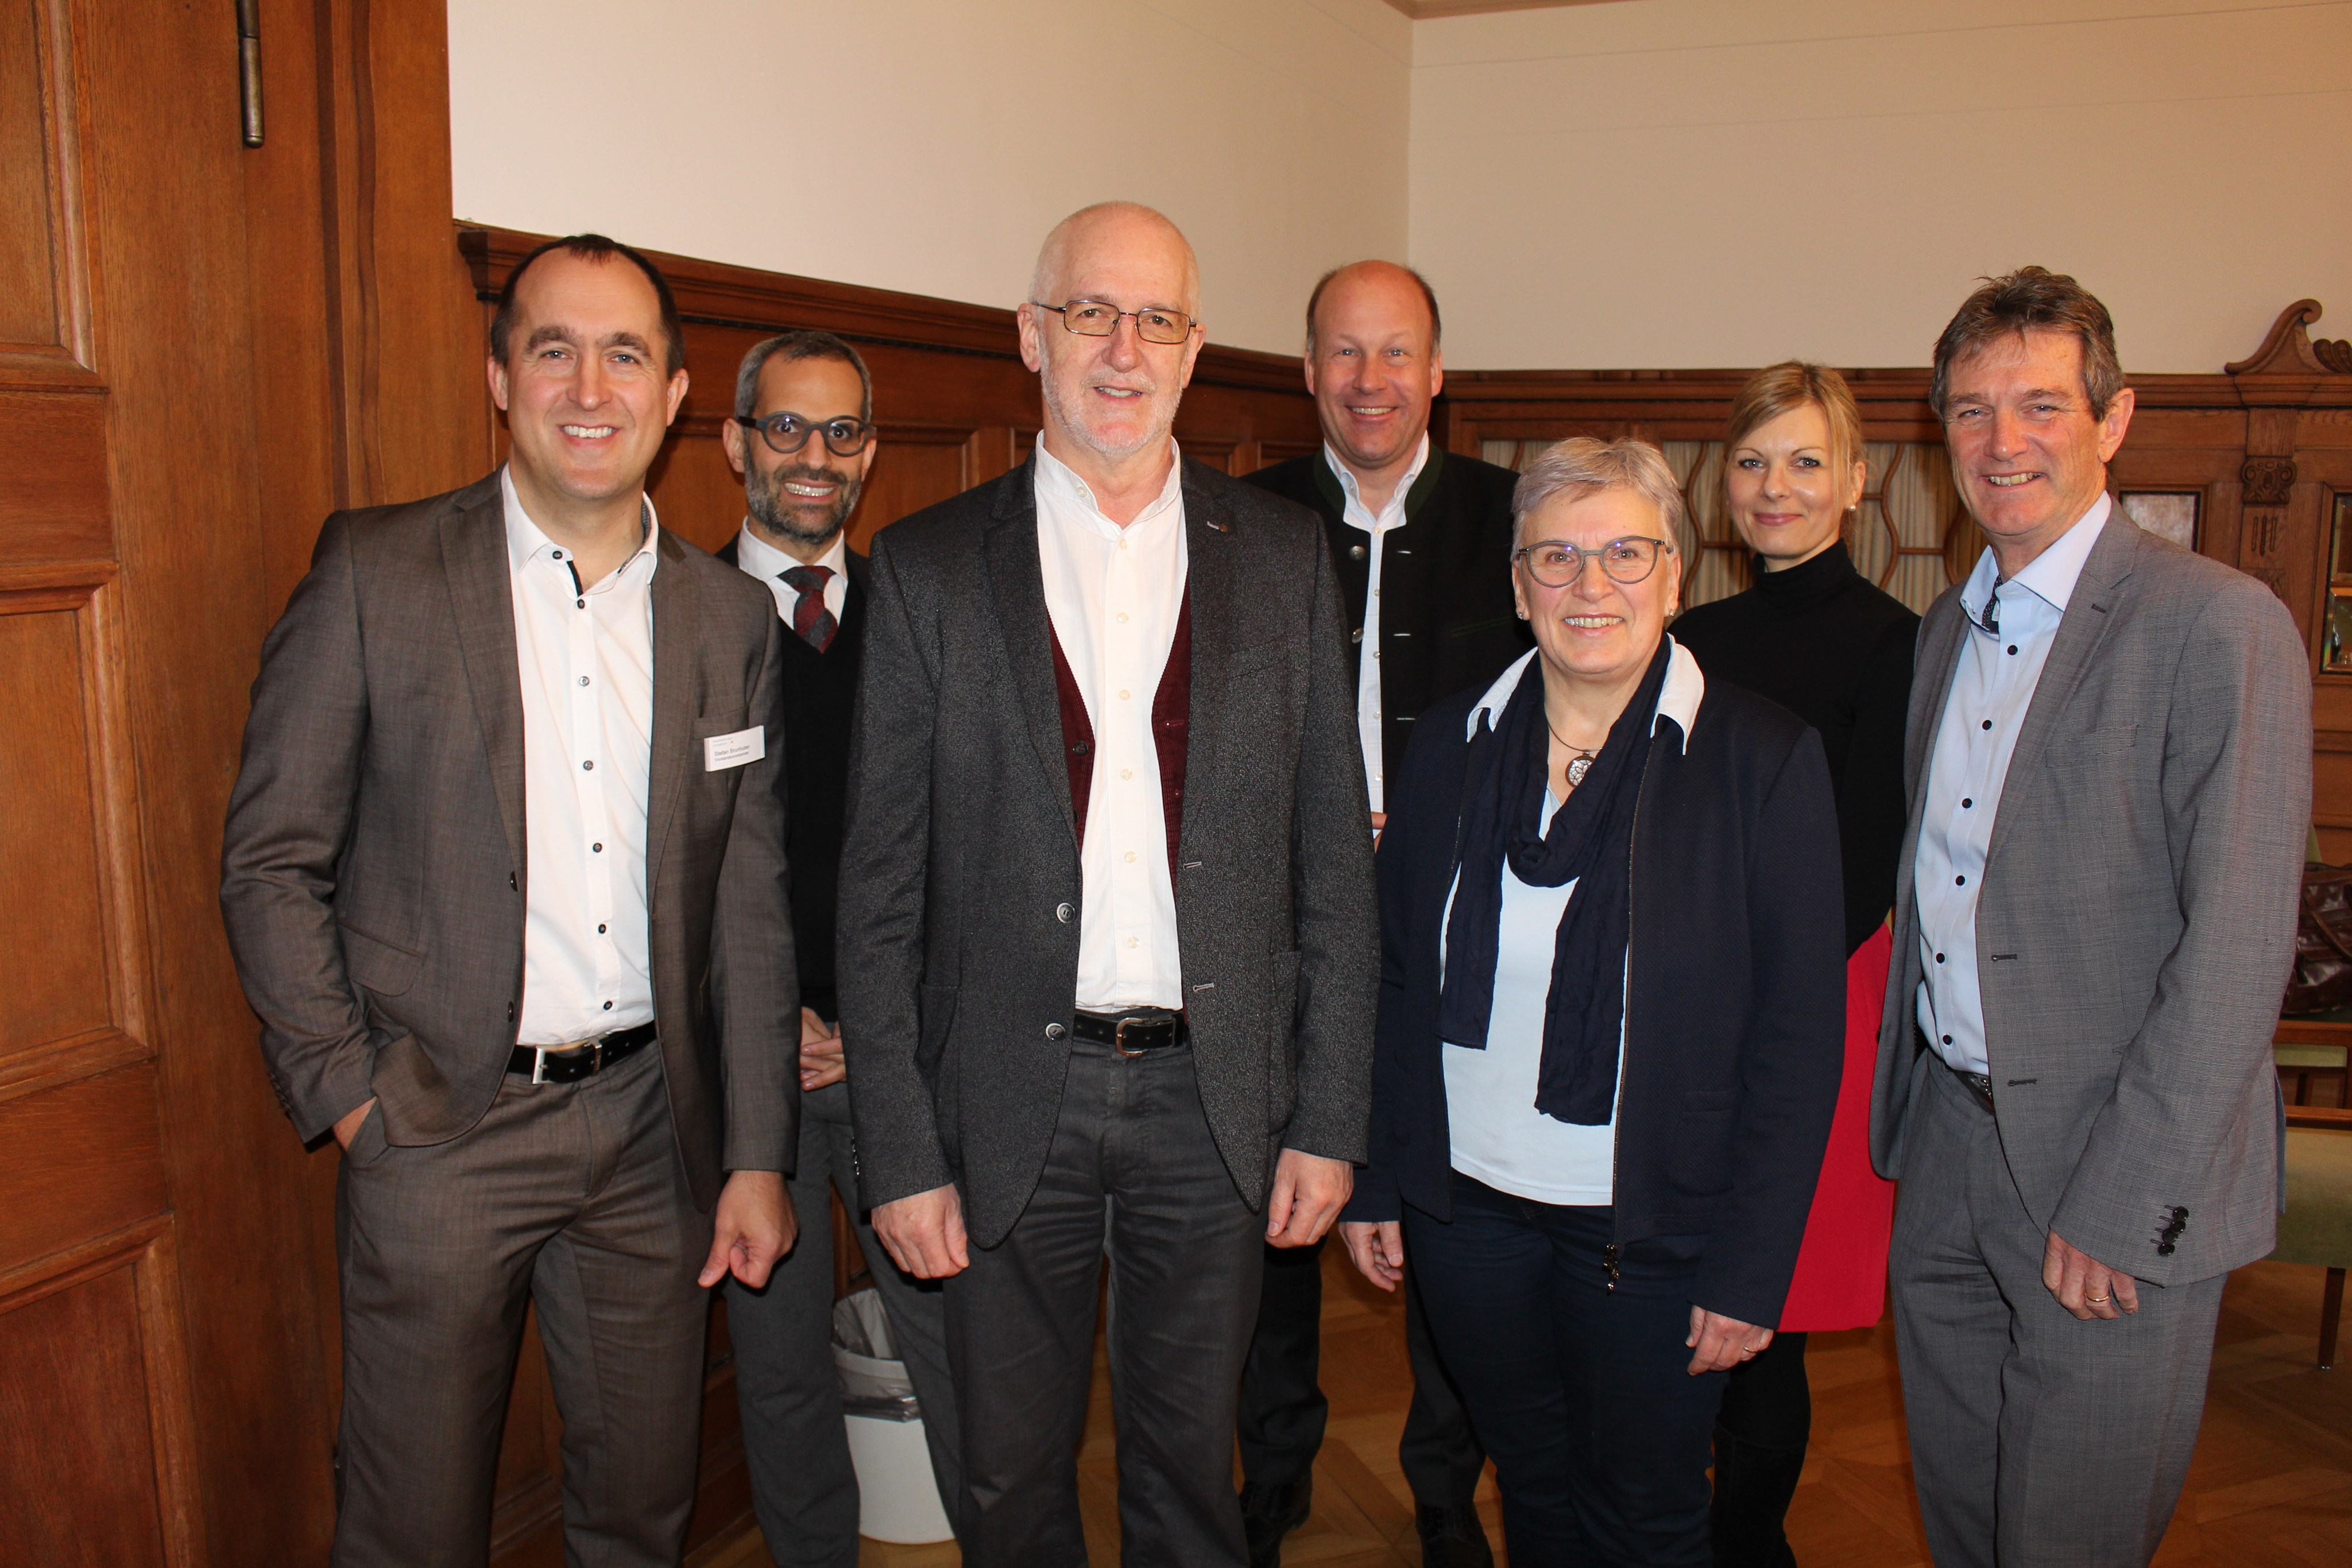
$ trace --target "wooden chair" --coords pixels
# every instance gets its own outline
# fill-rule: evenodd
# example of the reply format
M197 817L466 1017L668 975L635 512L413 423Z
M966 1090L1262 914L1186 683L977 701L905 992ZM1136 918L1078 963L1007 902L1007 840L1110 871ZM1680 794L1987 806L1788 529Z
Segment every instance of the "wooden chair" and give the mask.
M2338 1107L2352 1104L2352 1022L2338 1021L2330 1015L2321 1019L2282 1019L2274 1035L2274 1056L2284 1096L2294 1107L2331 1103ZM2321 1088L2327 1091L2325 1101L2314 1092Z
M2320 1370L2332 1370L2336 1354L2347 1267L2352 1265L2352 1109L2292 1107L2287 1111L2286 1202L2278 1224L2278 1244L2272 1260L2319 1266L2326 1270L2317 1362Z

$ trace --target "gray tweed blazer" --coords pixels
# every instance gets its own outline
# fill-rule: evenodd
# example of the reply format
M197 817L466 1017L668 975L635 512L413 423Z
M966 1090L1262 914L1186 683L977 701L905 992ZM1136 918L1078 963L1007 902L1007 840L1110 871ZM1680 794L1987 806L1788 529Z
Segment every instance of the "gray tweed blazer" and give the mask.
M2115 511L2087 559L2028 710L2002 789L1976 919L1980 983L2000 1144L2031 1218L2104 1263L2158 1284L2192 1283L2262 1257L2271 1249L2281 1188L2282 1113L2271 1041L2293 954L2311 779L2310 686L2303 644L2283 604L2255 580L2147 534ZM1912 874L1933 747L1966 630L1957 587L1937 599L1922 624L1907 732L1908 817L1873 1103L1872 1153L1885 1176L1938 1180L1905 1166L1906 1113L1941 1059L1915 1046L1916 995L1922 973Z
M517 1036L527 893L523 716L501 493L496 475L460 490L414 503L334 514L322 527L310 567L265 645L225 834L222 905L239 977L262 1025L262 1051L281 1104L308 1140L374 1095L391 1144L416 1146L455 1139L479 1121L502 1084ZM709 1210L728 1169L789 1170L796 1148L798 1002L787 901L777 707L782 631L765 587L662 529L652 590L654 679L646 867L654 1000L673 1127L696 1203ZM737 768L705 770L703 739L766 724L766 758Z
M1043 1168L1064 1088L1077 967L1081 878L1041 572L1032 466L1026 465L878 534L851 771L837 944L841 1009L863 1201L870 1207L956 1182L974 1239L994 1245L1021 1216ZM1359 1162L1364 1158L1379 953L1368 810L1342 640L1346 622L1318 521L1304 509L1190 460L1182 475L1192 626L1192 703L1175 899L1187 1006L1202 1100L1219 1148L1245 1202L1262 1204L1281 1147Z

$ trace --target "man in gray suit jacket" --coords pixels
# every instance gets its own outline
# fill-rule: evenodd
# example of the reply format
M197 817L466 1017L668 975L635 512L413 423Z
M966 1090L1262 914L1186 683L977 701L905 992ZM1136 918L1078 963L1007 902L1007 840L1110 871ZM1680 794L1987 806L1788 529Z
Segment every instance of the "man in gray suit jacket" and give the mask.
M1377 949L1370 836L1338 584L1312 515L1176 454L1169 430L1203 334L1192 249L1160 214L1120 203L1076 214L1048 237L1020 318L1024 360L1041 373L1046 423L1028 465L877 535L842 882L838 972L860 1176L877 1234L909 1273L945 1279L949 1346L961 1413L965 1563L1038 1568L1087 1562L1075 1483L1104 1253L1111 1271L1109 1327L1126 1559L1207 1568L1245 1561L1232 1471L1238 1383L1256 1306L1263 1241L1306 1246L1328 1228L1365 1152Z
M499 1433L527 1304L535 1303L562 1414L567 1558L641 1568L678 1562L695 1485L707 1287L728 1274L756 1287L793 1239L782 1182L795 1141L797 1016L774 716L783 632L761 587L658 528L643 480L687 387L679 326L666 283L638 254L593 235L552 242L517 265L499 305L488 374L512 435L503 471L442 497L333 516L264 653L224 843L223 912L274 1088L301 1137L342 1145L338 1217L344 1383L337 1565L484 1563Z
M1923 622L1908 730L1909 816L1871 1121L1874 1162L1902 1184L1890 1267L1914 1469L1930 1549L1942 1568L2145 1564L2161 1541L2194 1448L2224 1276L2273 1247L2282 1115L2269 1045L2292 956L2310 781L2309 684L2299 638L2278 600L2252 579L2142 532L2111 503L2105 471L2133 413L2105 308L2071 279L2032 267L1985 284L1938 340L1931 400L1945 423L1957 485L1991 544L1967 581L1940 597Z

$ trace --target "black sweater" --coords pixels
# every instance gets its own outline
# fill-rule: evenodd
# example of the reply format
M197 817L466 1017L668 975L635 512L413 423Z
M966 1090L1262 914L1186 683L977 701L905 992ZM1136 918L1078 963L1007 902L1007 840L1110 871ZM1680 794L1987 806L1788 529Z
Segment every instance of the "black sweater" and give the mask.
M1697 658L1709 681L1737 684L1788 708L1820 732L1835 789L1843 867L1846 949L1850 955L1877 928L1891 908L1906 814L1903 751L1918 616L1857 573L1842 542L1811 559L1779 572L1759 572L1755 585L1738 595L1691 610L1674 623L1671 634Z
M782 638L783 671L779 713L784 764L780 775L786 796L786 848L793 938L802 1003L828 1020L836 1019L835 915L846 803L846 777L866 610L866 558L852 551L846 555L848 585L837 633L823 654L796 634ZM719 559L736 565L736 544L732 540L719 552Z
M1673 720L1662 719L1642 786L1633 850L1624 1053L1617 1114L1612 1225L1618 1240L1694 1235L1706 1237L1693 1301L1748 1323L1776 1324L1798 1254L1835 1105L1843 1061L1844 1004L1835 810L1819 739L1790 713L1745 691L1710 684L1685 742ZM1454 836L1467 746L1464 727L1483 688L1471 688L1429 709L1391 787L1389 822L1378 852L1382 958L1368 1161L1343 1217L1352 1222L1397 1219L1405 1202L1440 1219L1451 1218L1449 1123L1438 1016L1441 922L1455 869Z
M1511 503L1517 475L1475 458L1446 452L1433 444L1406 503L1407 524L1383 544L1381 631L1383 771L1391 780L1399 770L1416 716L1432 703L1469 685L1488 683L1530 646L1529 632L1516 614L1510 578ZM1370 574L1368 535L1344 522L1344 494L1320 449L1247 475L1247 482L1313 509L1323 520L1348 618L1350 684L1357 680Z

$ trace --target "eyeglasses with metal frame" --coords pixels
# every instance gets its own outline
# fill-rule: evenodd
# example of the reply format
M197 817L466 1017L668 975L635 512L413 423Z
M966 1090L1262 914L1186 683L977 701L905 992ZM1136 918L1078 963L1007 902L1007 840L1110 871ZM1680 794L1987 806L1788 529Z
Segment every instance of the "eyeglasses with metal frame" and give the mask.
M1564 541L1541 541L1520 548L1513 553L1513 563L1524 563L1532 579L1541 586L1553 589L1568 588L1581 578L1586 559L1598 561L1606 576L1622 585L1634 585L1649 578L1662 554L1675 551L1671 541L1639 536L1628 536L1609 541L1596 549L1585 549Z
M1134 319L1139 339L1146 342L1171 346L1183 342L1198 321L1181 311L1150 306L1136 311L1121 311L1111 302L1075 298L1058 306L1033 300L1034 308L1061 313L1066 329L1072 333L1092 337L1113 336L1121 319Z
M812 434L821 432L826 450L837 456L853 456L863 450L873 436L875 425L864 420L844 416L819 424L802 414L792 411L778 411L759 418L733 415L734 423L750 430L756 430L769 448L782 456L801 453Z

